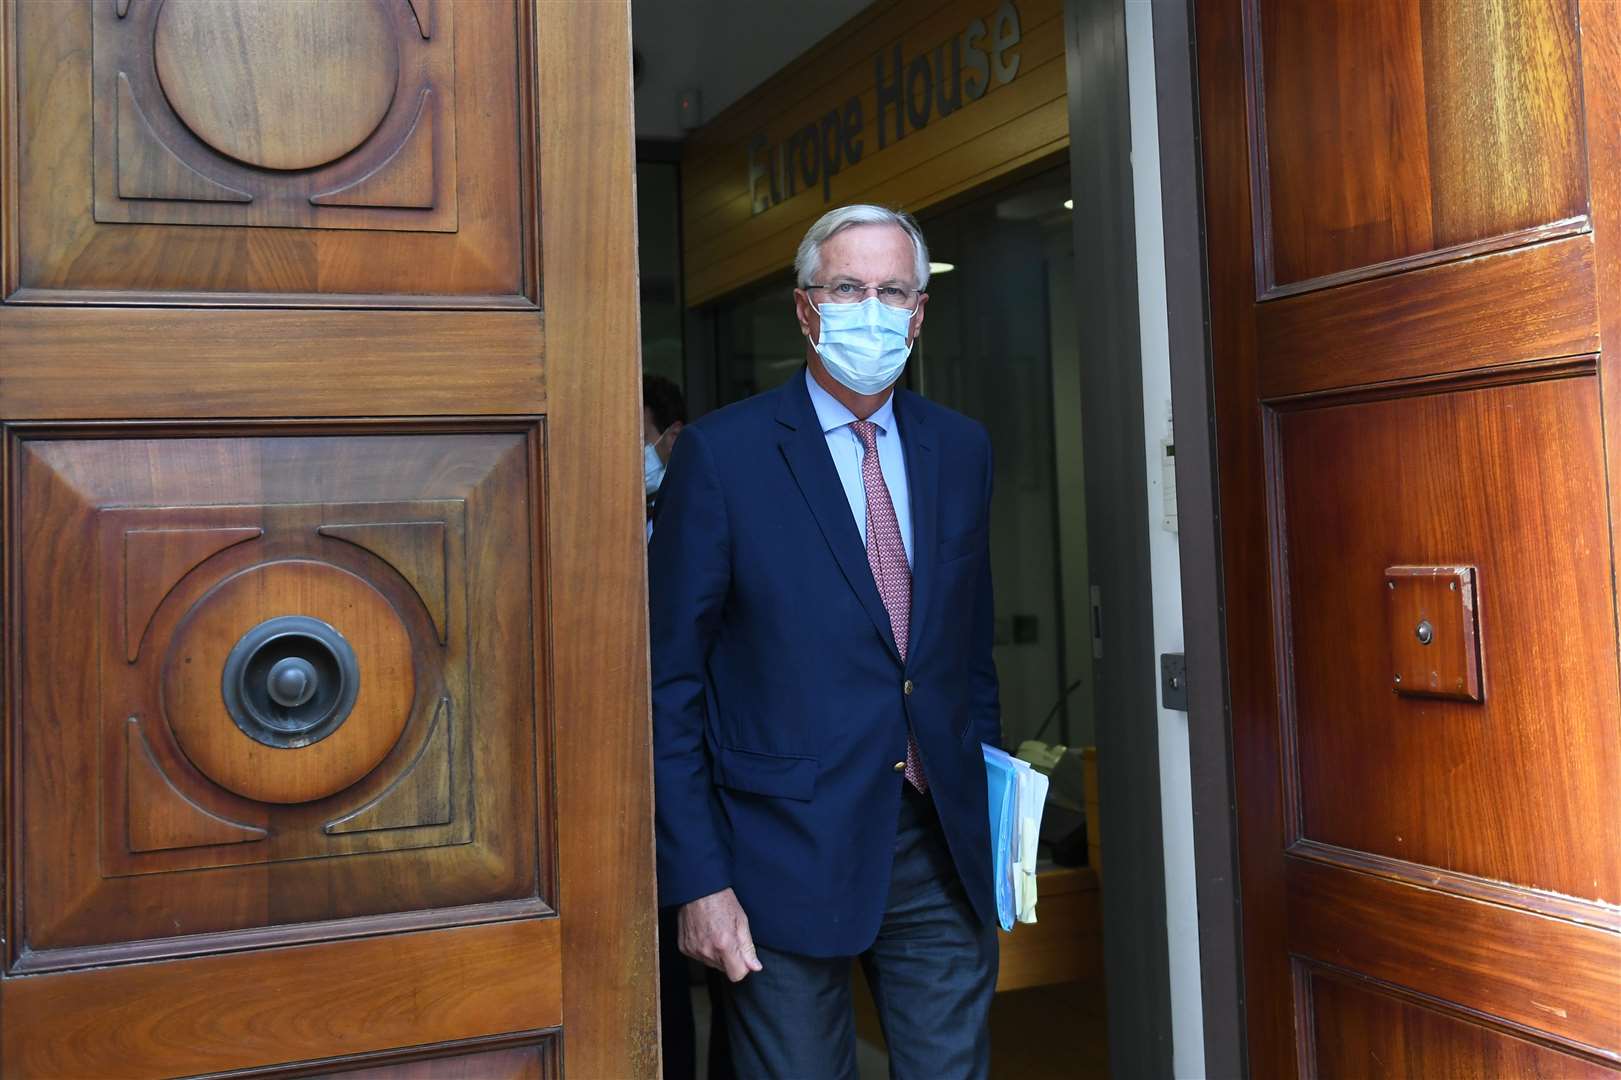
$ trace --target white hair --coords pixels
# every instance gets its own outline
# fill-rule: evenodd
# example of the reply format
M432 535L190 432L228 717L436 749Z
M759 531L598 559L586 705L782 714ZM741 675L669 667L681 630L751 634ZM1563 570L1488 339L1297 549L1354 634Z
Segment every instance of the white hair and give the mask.
M930 276L928 251L921 231L915 220L908 213L870 204L855 204L828 211L811 226L798 246L794 263L798 285L802 288L819 281L822 245L838 233L858 225L891 225L903 229L914 246L917 288L921 291L926 288Z

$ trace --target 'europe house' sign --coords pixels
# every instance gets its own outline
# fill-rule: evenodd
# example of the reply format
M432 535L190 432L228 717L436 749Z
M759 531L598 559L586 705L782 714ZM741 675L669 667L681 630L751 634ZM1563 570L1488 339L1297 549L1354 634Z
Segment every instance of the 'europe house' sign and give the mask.
M1010 82L1019 71L1020 14L1013 0L1004 0L989 19L976 18L950 40L917 55L905 57L900 41L874 57L877 150L882 148L982 97L994 78L999 85ZM862 159L869 127L862 96L856 95L774 144L760 134L748 144L748 175L752 213L758 214L802 191L821 185L824 202L831 197L831 177Z

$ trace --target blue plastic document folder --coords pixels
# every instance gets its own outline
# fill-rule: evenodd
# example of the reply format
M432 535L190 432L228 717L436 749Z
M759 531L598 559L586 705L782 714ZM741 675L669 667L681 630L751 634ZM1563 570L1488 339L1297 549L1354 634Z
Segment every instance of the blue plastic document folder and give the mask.
M986 767L992 864L996 890L998 920L1003 930L1012 931L1017 908L1011 871L1015 850L1018 801L1018 779L1021 763L999 748L981 744Z

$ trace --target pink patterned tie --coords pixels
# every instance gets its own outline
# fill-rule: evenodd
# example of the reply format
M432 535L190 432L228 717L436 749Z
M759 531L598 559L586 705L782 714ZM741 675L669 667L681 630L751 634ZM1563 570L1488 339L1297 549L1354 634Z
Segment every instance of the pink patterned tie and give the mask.
M871 421L857 420L850 425L863 445L862 474L866 497L866 547L870 568L889 619L897 648L903 661L907 655L911 598L911 575L894 507L882 473L876 442L877 426ZM913 733L908 725L907 750L904 771L906 780L922 794L928 787Z

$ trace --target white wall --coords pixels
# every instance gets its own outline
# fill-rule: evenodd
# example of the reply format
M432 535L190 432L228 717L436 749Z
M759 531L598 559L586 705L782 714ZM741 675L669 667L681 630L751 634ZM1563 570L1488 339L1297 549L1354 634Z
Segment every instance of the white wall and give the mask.
M1166 435L1171 388L1152 24L1150 0L1125 0L1141 348L1143 363L1144 432L1148 473L1150 554L1156 654L1181 653L1184 647L1178 537L1162 526L1162 441ZM1187 713L1163 708L1158 709L1161 799L1172 1021L1174 1075L1180 1079L1204 1076L1204 1054ZM1202 416L1186 419L1195 431L1202 429Z

